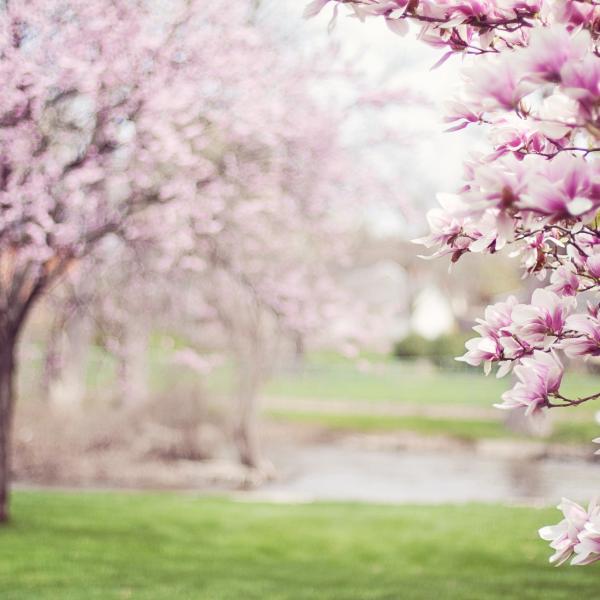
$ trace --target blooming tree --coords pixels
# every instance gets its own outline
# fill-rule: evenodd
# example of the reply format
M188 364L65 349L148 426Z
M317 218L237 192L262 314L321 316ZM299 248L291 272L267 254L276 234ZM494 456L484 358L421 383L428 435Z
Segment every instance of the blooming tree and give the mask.
M475 329L479 336L467 342L467 351L462 360L472 365L483 365L487 374L496 366L500 377L514 370L517 381L497 406L509 410L522 406L531 415L554 408L575 406L600 398L600 392L584 397L569 397L562 392L563 358L600 356L600 231L597 217L600 206L600 164L596 157L600 149L600 7L597 2L584 0L315 0L306 9L307 17L318 13L326 4L347 5L357 19L381 18L395 34L403 35L416 25L421 40L444 51L438 65L458 54L465 59L464 77L458 96L449 103L447 119L451 132L479 124L489 133L489 151L466 164L465 186L456 194L440 197L441 207L429 212L430 235L419 241L435 251L434 256L448 255L453 263L468 253L494 253L506 248L521 259L525 276L536 277L542 283L527 303L519 303L514 297L489 307ZM572 558L572 564L587 564L600 559L600 519L597 506L593 502L587 510L565 499L559 507L566 517L558 526L540 529L540 534L557 551L550 560L558 565Z
M356 304L340 287L338 274L348 253L353 227L339 219L340 211L358 205L364 181L358 168L349 179L345 174L352 163L351 155L341 143L341 131L338 119L302 91L297 78L293 88L287 91L285 98L295 97L282 117L281 129L270 152L278 158L268 166L263 164L259 181L249 176L228 178L229 188L216 190L228 210L221 216L219 231L196 234L194 249L179 260L178 269L185 279L195 281L196 309L200 309L199 319L188 312L188 318L199 323L215 322L224 334L227 349L236 365L235 403L233 431L241 462L267 476L273 470L261 454L258 425L258 395L265 380L273 370L287 342L324 330L342 314L351 312ZM256 168L239 160L239 167Z
M239 146L252 155L273 137L269 122L274 110L284 111L281 102L266 103L267 94L257 94L264 82L260 74L271 71L277 57L248 23L249 2L226 8L224 1L207 4L201 0L102 0L94 3L83 0L9 0L0 7L0 64L4 85L0 108L0 523L8 518L9 438L13 410L17 339L33 306L64 273L74 267L110 234L126 239L154 239L161 230L165 253L190 241L175 205L186 202L199 230L212 231L223 203L217 194L200 193L208 186L227 185L223 173L236 169L236 157L227 150ZM247 127L251 121L265 125L260 129Z
M230 159L216 179L201 190L202 206L215 206L210 220L186 194L175 197L168 207L168 216L162 206L153 207L135 218L137 235L120 240L109 236L69 277L68 302L60 294L58 326L62 332L65 320L75 320L73 307L84 307L101 331L107 347L119 363L119 394L124 405L135 403L136 390L131 375L145 348L130 350L131 342L139 342L151 328L178 334L192 347L207 348L207 337L218 338L217 346L231 357L235 365L235 404L232 414L234 436L243 465L264 470L258 442L258 391L282 352L282 343L294 336L304 336L323 328L343 310L350 311L350 299L340 290L336 275L347 253L354 227L339 220L340 209L359 204L362 178L344 176L351 155L342 144L339 120L306 93L309 80L286 64L286 73L279 73L261 103L294 99L285 111L271 112L270 139L259 145L257 141L265 128L260 120L250 118L247 124L250 144L238 140L226 151ZM86 277L89 271L102 275L97 280Z
M272 470L260 453L258 422L258 392L290 341L327 330L333 344L364 334L365 321L357 316L363 304L341 287L339 274L355 241L357 222L339 215L362 211L369 199L379 197L378 179L357 161L355 147L343 138L345 117L371 115L371 106L362 95L343 102L343 118L313 92L328 70L316 67L317 58L301 59L281 49L275 54L263 43L254 52L245 73L231 81L223 68L214 78L229 91L212 108L212 120L220 123L211 133L218 138L218 148L211 147L210 156L219 160L219 174L195 195L179 187L167 206L155 205L134 217L118 244L113 236L105 239L70 278L70 301L58 300L67 315L60 315L56 326L61 332L74 307L84 304L102 331L107 346L119 363L119 395L125 405L141 397L131 376L141 355L138 343L151 327L177 334L191 346L181 356L202 375L206 364L191 348L206 348L210 335L230 357L235 367L232 414L233 434L242 463L267 475ZM332 332L337 316L354 314L354 331ZM177 147L185 142L186 130L174 129L171 136ZM169 169L169 177L189 176L186 165ZM49 345L49 375L56 361L56 343ZM357 83L359 75L344 71L344 82ZM96 280L85 276L89 271L103 275ZM197 149L199 161L208 154Z

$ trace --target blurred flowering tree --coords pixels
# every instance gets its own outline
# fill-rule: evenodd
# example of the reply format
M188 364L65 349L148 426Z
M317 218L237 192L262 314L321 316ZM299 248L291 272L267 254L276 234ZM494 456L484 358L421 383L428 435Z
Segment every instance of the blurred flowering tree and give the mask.
M235 402L232 408L233 430L242 463L254 469L265 465L260 456L257 426L257 393L291 338L309 335L327 329L331 320L358 304L341 290L336 275L344 268L354 226L339 218L340 209L358 208L364 189L362 178L344 175L352 157L341 143L338 119L312 99L298 76L290 77L289 66L284 73L272 74L276 78L264 102L285 98L287 110L271 114L272 141L260 147L252 136L252 148L239 140L227 150L228 160L215 181L202 187L202 205L216 208L209 220L186 195L175 197L167 207L154 207L137 216L126 237L108 236L67 279L71 286L56 291L56 333L62 333L82 309L93 319L108 350L117 358L119 404L132 407L143 400L143 389L136 390L135 364L148 349L138 344L152 331L167 331L190 345L180 356L203 376L208 361L191 348L206 349L211 343L226 353L235 364ZM57 362L57 336L50 336L48 370ZM248 130L264 128L260 122L248 122ZM87 272L99 274L100 278L88 278Z
M234 435L242 464L269 473L269 465L261 456L257 423L259 390L291 339L301 339L318 331L331 330L331 322L357 309L357 303L339 287L339 273L344 267L352 239L353 227L339 217L341 210L350 211L364 199L364 181L358 168L351 177L346 176L352 155L341 145L339 120L300 90L297 79L283 96L290 102L283 118L285 123L276 142L277 160L269 166L262 164L260 180L238 173L230 173L227 189L215 189L227 209L221 216L218 231L196 233L193 249L180 257L176 269L185 280L195 282L196 303L183 319L200 324L195 330L202 332L202 323L216 323L222 331L236 368ZM245 169L257 167L241 158L237 164ZM358 320L356 329L343 337L360 335Z
M223 228L224 202L243 187L246 200L257 199L239 212L239 220L248 219L262 206L255 196L268 179L278 176L282 190L295 174L285 172L298 152L292 138L285 148L285 166L275 148L289 122L282 118L287 110L282 93L266 93L291 66L270 47L249 23L247 2L234 7L218 2L208 5L200 0L161 1L109 0L91 3L80 0L29 0L4 3L0 13L2 34L0 64L5 88L0 103L0 482L0 522L8 518L9 440L14 401L15 352L19 335L33 306L57 280L109 236L117 236L127 242L161 243L154 267L166 270L179 258L197 249L197 237L208 240ZM292 93L299 76L289 73L285 91ZM281 198L269 195L272 205ZM204 246L210 257L210 240Z
M314 96L314 88L327 71L312 60L300 60L281 49L276 53L264 51L251 54L244 77L228 80L226 69L215 75L220 95L213 111L211 131L219 146L209 146L219 162L219 173L195 195L182 188L176 189L168 206L156 205L137 215L116 246L108 239L89 256L85 266L70 279L75 284L70 299L61 308L71 313L74 306L85 304L100 326L108 347L118 359L121 373L119 394L124 405L141 396L132 387L131 368L140 355L128 350L129 341L144 337L139 326L174 333L196 348L207 348L206 332L216 333L235 366L234 406L231 412L234 438L243 464L267 474L271 469L261 456L258 431L258 392L290 340L328 331L330 344L364 336L365 320L358 317L364 306L340 287L339 274L345 267L357 224L353 218L378 191L377 178L356 162L356 152L343 138L343 122L346 117L370 115L371 107L361 95L344 103L343 117ZM208 363L190 347L180 356L202 376ZM342 315L352 314L355 327L334 334L331 324ZM178 145L185 142L186 130L174 130ZM101 281L87 278L86 271L104 274ZM344 73L344 81L357 81L352 73ZM64 329L64 314L57 321L58 329ZM131 283L128 292L120 291L126 282ZM120 269L109 269L117 261ZM199 150L199 160L207 155Z
M183 285L199 281L198 294L219 307L224 323L230 298L246 293L245 306L258 305L288 331L315 329L319 314L329 316L333 295L327 269L340 255L333 200L348 190L348 179L341 176L350 164L339 152L336 121L311 100L313 64L298 68L298 56L271 45L250 19L253 3L204 2L200 0L107 0L91 3L80 0L5 1L0 16L3 35L0 63L6 85L0 107L0 338L0 522L8 517L9 440L14 401L15 352L19 335L33 306L68 271L79 265L78 275L90 290L89 279L99 275L98 262L123 258L110 240L119 239L129 249L142 249L142 261L131 263L97 287L128 287L104 305L103 317L119 333L132 313L136 292L164 291L176 276ZM189 291L168 300L190 299Z
M420 39L445 51L438 64L458 54L467 60L460 95L449 104L448 120L452 132L478 123L489 131L489 152L466 164L466 183L458 194L441 196L441 207L428 215L432 233L420 242L437 249L434 256L449 255L453 263L468 253L496 253L509 245L513 254L521 256L525 274L544 282L527 303L519 303L515 297L489 307L475 329L480 336L468 342L464 361L472 365L483 365L487 373L497 364L499 377L513 371L518 381L497 406L505 410L523 406L530 416L552 408L571 407L600 398L600 393L573 399L560 391L564 368L561 357L600 357L600 231L597 218L600 205L600 164L596 157L600 147L600 7L592 0L331 0L335 7L345 3L356 18L380 17L394 33L404 35L416 24ZM600 508L593 502L587 511L566 499L560 506L565 518L558 526L541 529L540 536L550 541L555 553L550 560L558 565L572 558L572 564L588 564L600 559ZM308 16L316 15L330 0L316 0L305 9Z
M149 205L167 202L181 180L173 179L158 186L157 174L172 162L189 160L190 152L182 143L176 149L169 142L169 131L161 130L158 116L180 116L185 101L191 102L190 87L200 81L211 52L184 32L192 16L192 3L182 4L170 22L140 3L116 0L96 3L30 0L6 3L0 14L2 35L0 61L4 87L0 108L0 304L0 521L6 520L10 427L14 402L15 347L24 323L33 305L64 272L108 233L122 233L136 213ZM189 186L205 184L215 173L200 161L195 161L195 176L185 183ZM187 85L178 98L166 103L163 92L179 80Z
M141 196L111 197L105 193L105 173L112 170L129 123L138 108L139 98L132 89L142 79L144 56L151 57L151 48L146 46L124 3L93 7L82 3L8 2L0 14L2 33L0 63L4 84L0 113L1 180L0 253L1 276L0 291L0 344L0 521L7 520L7 485L9 466L9 439L14 400L15 349L18 337L31 307L58 276L66 270L75 258L83 254L109 231L116 230L136 205L145 201ZM128 51L138 55L129 62Z

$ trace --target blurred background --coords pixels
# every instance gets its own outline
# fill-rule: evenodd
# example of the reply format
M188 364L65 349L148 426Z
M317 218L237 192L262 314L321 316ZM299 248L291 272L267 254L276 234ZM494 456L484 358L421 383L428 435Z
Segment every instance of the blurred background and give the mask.
M437 53L418 43L345 18L327 33L326 17L304 22L295 2L262 2L247 5L245 29L255 35L255 52L267 55L273 70L285 68L269 89L254 86L256 74L225 73L215 109L234 119L248 141L224 148L225 133L204 150L201 160L236 160L245 183L225 172L226 185L207 190L213 213L199 215L176 201L144 215L123 235L109 235L90 255L73 264L32 315L20 347L20 399L16 413L14 475L19 483L71 486L251 490L260 497L389 501L504 500L555 501L563 488L585 497L592 453L587 441L598 434L593 407L582 406L569 420L547 418L532 422L491 408L509 384L456 361L486 305L513 293L526 298L516 261L505 256L469 257L449 270L447 259L425 261L411 239L426 233L425 212L434 205L436 191L458 188L462 161L477 150L477 135L443 133L443 103L456 85L460 64L451 62L431 72ZM593 393L597 384L594 364L572 364L567 381L574 395ZM156 221L180 224L182 215L195 222L192 229L151 229ZM237 41L225 37L216 42L227 53ZM248 147L260 139L262 151ZM266 151L278 158L265 161ZM563 465L566 456L577 465Z
M426 261L411 240L427 233L426 211L435 205L435 193L459 188L463 161L479 147L477 133L443 133L443 104L457 84L461 64L451 61L431 72L439 53L409 38L401 39L372 23L369 27L344 17L328 32L328 14L310 21L301 20L302 1L249 1L232 17L243 34L199 28L216 62L244 38L263 70L214 68L203 89L210 134L199 152L202 168L208 163L221 174L218 184L206 187L201 210L175 200L142 213L122 235L108 235L90 254L74 262L32 313L19 346L19 394L14 423L13 478L18 491L50 486L73 490L173 490L230 495L237 499L276 502L339 501L420 505L481 502L506 505L546 506L562 496L592 497L598 469L590 440L600 434L593 405L532 422L491 407L511 384L455 361L486 305L514 294L524 300L531 292L521 281L517 261L504 256L468 257L448 270L449 260ZM508 512L498 522L486 508L448 508L439 517L507 530L512 522L535 537L534 519ZM567 395L587 395L598 390L597 364L570 364L566 382ZM183 186L187 175L168 152L173 132L161 139L165 169L152 175ZM321 596L335 598L397 597L392 580L381 595L368 595L367 582L381 572L367 555L362 592ZM523 557L538 561L544 549L521 536ZM346 505L338 511L364 541L366 535ZM408 520L423 528L429 517L419 507ZM194 597L250 597L241 589ZM59 520L58 500L47 497L48 514ZM17 496L17 507L33 506L33 496ZM100 502L91 514L110 521ZM218 514L217 504L207 503L202 514ZM322 597L308 590L288 597ZM452 597L489 597L464 591ZM184 92L176 88L166 91L173 99ZM503 556L509 556L511 541L504 541Z

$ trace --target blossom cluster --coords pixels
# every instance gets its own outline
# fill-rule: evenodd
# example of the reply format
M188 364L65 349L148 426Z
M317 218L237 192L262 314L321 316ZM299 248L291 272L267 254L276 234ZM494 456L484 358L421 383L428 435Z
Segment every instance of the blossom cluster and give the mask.
M563 499L557 508L562 511L564 518L557 525L540 528L539 534L542 539L551 542L550 547L556 551L550 558L550 562L558 566L571 559L571 565L587 565L600 560L600 507L597 500L591 501L587 509L567 499Z
M347 253L349 227L335 217L340 201L348 211L360 198L377 195L375 177L356 161L340 129L344 120L313 91L330 66L330 58L300 56L255 19L256 6L251 2L176 0L166 4L141 0L25 0L7 3L0 11L0 69L5 85L0 103L0 340L4 330L18 331L29 309L58 277L96 251L82 272L117 257L115 238L142 249L131 270L121 269L122 285L132 285L142 262L156 281L161 273L186 272L186 280L204 281L210 269L223 271L292 332L312 330L329 318L340 294L331 272ZM394 99L379 93L356 98L345 109L349 116L368 109L369 98L381 108ZM360 92L354 70L344 66L343 73ZM113 303L108 311L117 317L120 311ZM129 248L118 256L129 259ZM97 248L108 235L107 247Z
M312 15L330 4L348 6L355 18L382 18L394 33L404 35L415 25L420 39L445 51L437 66L457 54L465 58L460 91L448 104L446 121L451 132L478 125L488 133L488 150L465 164L465 184L457 193L440 195L440 206L429 213L430 234L416 241L431 249L431 256L449 256L453 263L469 253L493 254L509 247L512 256L520 257L524 275L539 279L538 288L527 302L519 303L515 297L489 307L475 328L478 336L467 342L467 353L460 359L472 365L483 365L487 374L497 365L499 376L514 372L516 382L497 406L504 409L522 408L530 416L553 407L572 406L600 398L600 393L571 399L560 391L565 359L600 357L600 230L598 221L600 195L600 6L597 2L562 0L314 0L306 10ZM575 564L587 564L599 556L597 508L593 507L587 512L566 500L561 506L566 518L557 528L541 532L557 551L552 560L559 565L575 551Z
M502 376L513 370L518 380L515 386L502 395L503 402L495 406L505 409L523 407L527 414L534 414L554 406L581 403L584 399L569 400L559 392L564 369L557 352L563 351L569 357L587 356L600 353L597 344L600 328L598 317L598 307L590 306L587 314L575 313L577 304L573 294L573 289L567 282L555 286L563 295L549 289L537 289L533 294L530 303L520 304L513 295L506 301L489 306L475 328L479 336L468 341L466 354L460 359L474 366L483 364L487 374L495 362L499 365L498 376Z
M317 102L312 91L315 64L286 50L249 18L252 3L242 2L236 8L222 1L174 0L167 9L160 3L137 0L25 0L7 3L0 11L0 71L4 85L0 106L0 336L4 327L17 331L33 303L55 279L93 251L99 241L112 233L131 244L142 243L157 250L153 269L168 271L176 261L186 260L189 269L205 269L208 257L253 282L256 293L294 327L310 319L303 283L320 268L326 280L324 261L296 261L307 230L328 240L326 256L337 252L330 230L331 199L337 198L346 154L340 149L337 116ZM260 255L276 257L267 273Z

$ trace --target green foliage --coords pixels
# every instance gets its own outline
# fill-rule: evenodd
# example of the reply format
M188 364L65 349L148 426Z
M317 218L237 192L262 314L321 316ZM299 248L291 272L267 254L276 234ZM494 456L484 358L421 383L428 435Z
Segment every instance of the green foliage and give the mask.
M429 357L431 352L431 341L417 334L412 333L410 334L394 344L393 355L401 359L412 358Z
M468 333L452 333L443 335L431 340L425 338L414 333L407 336L394 344L393 353L397 358L408 359L425 358L440 366L445 366L453 363L455 358L465 353L465 342L474 335Z
M0 587L2 600L429 600L436 598L447 600L566 600L595 597L598 585L598 567L557 569L547 564L548 545L537 538L536 529L559 518L555 510L484 505L403 507L351 504L274 505L172 495L88 493L15 493L14 522L0 532Z

